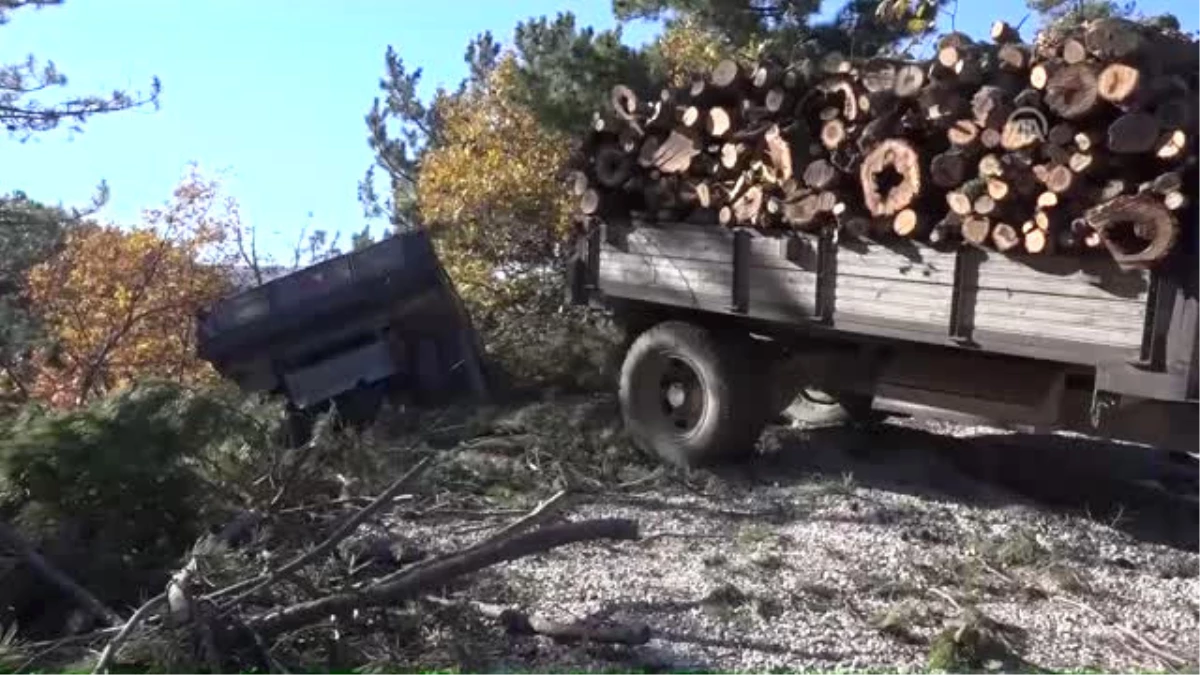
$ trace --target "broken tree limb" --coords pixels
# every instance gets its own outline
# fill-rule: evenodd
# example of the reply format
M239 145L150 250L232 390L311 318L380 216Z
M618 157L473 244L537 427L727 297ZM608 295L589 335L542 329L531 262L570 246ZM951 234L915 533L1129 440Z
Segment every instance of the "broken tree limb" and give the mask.
M265 636L273 636L323 619L331 615L364 608L384 606L415 597L425 591L437 588L456 578L485 568L570 544L599 539L637 540L638 528L636 521L625 519L599 519L553 525L509 538L464 554L449 554L411 572L405 571L358 589L288 606L249 618L246 622L247 626Z
M204 600L213 600L230 594L237 593L233 598L225 602L225 606L235 605L332 552L341 541L352 534L363 523L387 506L393 503L394 497L410 486L428 467L435 456L429 455L422 459L394 482L368 505L357 512L341 524L324 540L312 549L298 556L272 572L207 595Z

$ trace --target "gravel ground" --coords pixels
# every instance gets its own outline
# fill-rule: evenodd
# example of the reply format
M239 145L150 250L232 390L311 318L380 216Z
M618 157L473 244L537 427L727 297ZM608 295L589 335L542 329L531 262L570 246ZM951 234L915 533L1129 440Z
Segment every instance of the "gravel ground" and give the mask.
M1070 439L1016 437L994 429L904 421L868 433L842 429L771 428L761 442L761 455L749 464L714 473L641 480L640 486L588 495L560 514L567 519L621 517L637 519L644 535L640 542L581 544L494 568L476 578L469 595L565 622L645 624L652 630L650 643L636 647L563 646L541 637L507 637L486 628L471 648L474 667L491 670L756 670L848 669L926 670L932 654L946 644L995 648L977 659L983 667L1117 670L1162 669L1171 665L1196 672L1200 608L1196 507L1127 479L1149 471L1144 452ZM449 551L487 534L478 521L395 520L390 527L430 551ZM643 464L626 472L633 483L655 469ZM570 421L557 432L578 431Z

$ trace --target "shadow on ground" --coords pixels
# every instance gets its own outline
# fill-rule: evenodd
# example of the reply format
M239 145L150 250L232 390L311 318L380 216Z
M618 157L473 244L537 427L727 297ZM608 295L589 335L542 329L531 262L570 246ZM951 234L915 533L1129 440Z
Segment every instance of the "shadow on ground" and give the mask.
M744 465L720 471L724 478L781 484L809 480L815 475L834 477L851 475L856 484L909 495L997 507L1026 501L1107 523L1138 540L1193 551L1200 547L1200 513L1195 496L1196 464L1174 460L1147 448L1072 436L993 433L962 438L916 428L906 423L863 428L838 426L810 429L768 429L763 453ZM1163 488L1167 477L1177 490Z

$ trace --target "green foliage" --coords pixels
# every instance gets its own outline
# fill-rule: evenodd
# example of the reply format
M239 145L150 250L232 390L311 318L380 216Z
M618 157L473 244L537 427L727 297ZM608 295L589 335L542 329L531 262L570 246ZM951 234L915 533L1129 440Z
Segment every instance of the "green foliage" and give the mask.
M613 10L619 19L665 19L669 22L683 20L694 21L701 29L719 34L734 50L751 48L760 53L788 59L835 50L851 55L861 56L894 50L901 41L926 34L932 30L938 7L948 0L847 0L830 22L816 23L813 18L821 8L819 0L765 0L757 2L742 0L613 0Z
M30 350L38 344L42 336L41 328L32 313L23 292L26 276L30 269L49 258L63 243L63 234L69 217L62 210L46 206L30 199L24 193L17 192L0 198L0 397L11 394L23 399L22 386L28 375L26 371Z
M419 223L415 195L423 150L437 143L439 124L435 106L422 102L417 91L422 75L422 68L410 69L393 47L389 46L385 56L385 75L379 82L381 97L376 97L365 119L368 130L368 143L375 156L375 162L359 185L359 199L368 218L388 215L394 226L414 226ZM375 168L384 170L389 186L389 193L382 197L377 193Z
M65 123L74 131L79 131L84 123L94 115L114 112L157 103L161 87L158 78L153 78L149 92L129 92L118 90L111 93L69 97L47 102L46 94L67 84L67 77L58 70L53 61L41 62L31 55L24 62L0 65L0 121L11 136L24 140L36 133L52 130ZM0 24L8 24L13 11L28 7L38 8L61 4L62 0L1 0L0 5Z
M628 84L638 91L645 91L651 80L647 62L642 54L622 44L620 30L595 31L592 27L578 27L573 13L560 13L552 20L545 17L530 19L515 27L513 48L517 58L516 98L534 111L542 122L553 129L576 133L585 128L593 111L608 108L608 97L613 84Z
M1132 0L1121 2L1114 0L1027 0L1027 7L1039 16L1043 28L1055 31L1068 31L1076 29L1086 22L1104 18L1116 17L1137 20L1161 29L1179 30L1180 25L1177 17L1169 13L1161 15L1145 15L1138 12L1136 2Z
M0 431L0 505L30 541L60 540L70 531L66 555L76 558L71 572L85 585L107 598L130 601L138 589L154 584L196 540L206 522L219 519L224 511L241 501L237 488L266 458L280 415L276 406L242 398L230 391L191 391L174 385L149 383L68 412L48 411L32 404Z

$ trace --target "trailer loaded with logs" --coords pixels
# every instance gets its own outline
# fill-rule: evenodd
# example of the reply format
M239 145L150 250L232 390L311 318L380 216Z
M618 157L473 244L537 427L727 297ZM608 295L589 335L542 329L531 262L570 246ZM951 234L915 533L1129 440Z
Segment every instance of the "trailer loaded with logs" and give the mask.
M578 238L571 286L576 302L607 305L627 324L631 339L620 382L626 424L638 444L678 464L695 464L747 450L765 423L805 390L862 420L888 412L966 415L1035 428L1064 428L1196 452L1197 410L1197 43L1186 35L1121 19L1102 19L1023 42L1013 26L997 21L985 42L955 32L940 38L930 59L850 58L834 53L790 63L722 61L685 85L648 93L617 85L581 143L565 187L578 199Z

